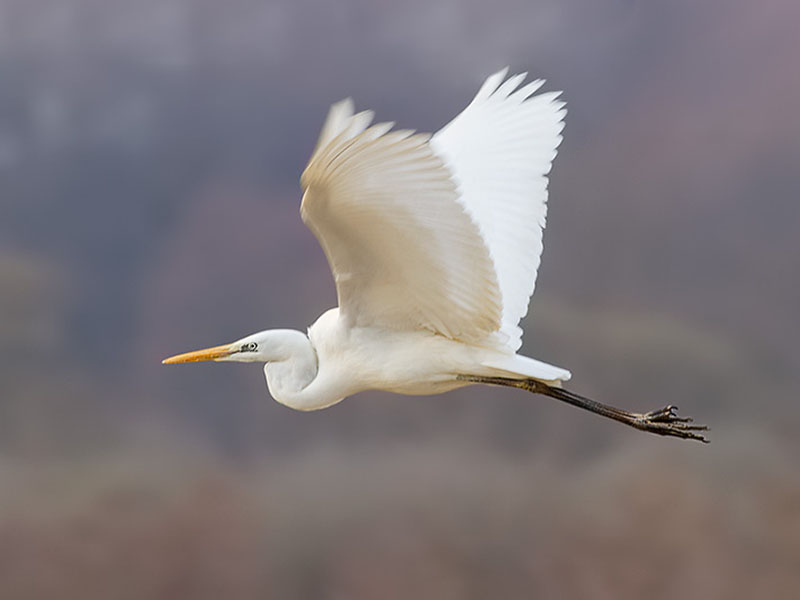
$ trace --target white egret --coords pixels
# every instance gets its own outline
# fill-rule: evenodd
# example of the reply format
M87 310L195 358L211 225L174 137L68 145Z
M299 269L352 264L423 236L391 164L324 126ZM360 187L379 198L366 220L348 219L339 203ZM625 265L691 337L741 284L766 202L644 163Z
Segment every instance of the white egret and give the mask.
M305 333L283 329L261 331L229 344L174 356L163 361L169 364L207 360L263 363L269 391L277 402L304 411L326 408L357 392L374 388L404 394L435 394L472 384L504 385L544 394L638 428L658 434L701 440L706 427L691 424L691 419L678 417L674 406L645 413L628 412L590 400L560 387L571 376L568 370L517 354L521 341L520 320L527 312L540 260L548 194L548 175L560 141L566 106L555 92L533 95L544 83L540 79L523 85L525 73L506 78L507 68L489 77L466 109L434 136L406 130L392 130L393 123L372 124L372 111L355 113L350 98L332 106L301 182L304 191L300 215L322 245L334 276L340 306L327 311Z

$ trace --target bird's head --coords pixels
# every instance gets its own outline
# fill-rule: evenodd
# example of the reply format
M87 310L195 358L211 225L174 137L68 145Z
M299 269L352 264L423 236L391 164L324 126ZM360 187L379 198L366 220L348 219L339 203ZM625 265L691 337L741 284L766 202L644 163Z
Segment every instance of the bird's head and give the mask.
M185 363L203 361L228 361L265 363L264 370L270 391L273 397L280 402L296 408L306 410L323 404L314 404L317 400L325 405L342 398L331 398L325 397L320 400L312 396L310 405L308 399L302 399L299 395L317 375L318 369L317 355L308 337L303 332L287 329L277 329L258 332L231 343L177 355L163 360L163 364Z
M283 330L269 330L253 334L234 342L172 356L163 360L162 364L171 364L204 361L269 362L282 360L283 356L281 340Z

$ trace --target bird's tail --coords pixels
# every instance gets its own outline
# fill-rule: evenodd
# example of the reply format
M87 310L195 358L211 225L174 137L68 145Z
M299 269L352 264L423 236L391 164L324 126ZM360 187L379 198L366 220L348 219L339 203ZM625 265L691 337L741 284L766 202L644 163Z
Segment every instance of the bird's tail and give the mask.
M526 379L531 378L543 381L552 386L560 386L562 382L571 379L571 374L568 370L531 358L516 354L512 355L506 355L498 353L493 355L482 361L482 365L494 371L496 376L517 379Z

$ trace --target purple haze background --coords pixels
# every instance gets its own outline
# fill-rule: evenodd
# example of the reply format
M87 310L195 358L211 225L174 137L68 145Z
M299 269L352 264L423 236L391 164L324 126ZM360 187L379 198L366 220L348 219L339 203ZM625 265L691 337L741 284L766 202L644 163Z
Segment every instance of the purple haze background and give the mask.
M790 0L678 2L614 1L274 2L244 0L0 0L0 592L7 598L402 598L753 598L790 598L800 587L799 356L800 158L799 4ZM522 351L573 370L572 390L641 411L671 403L713 427L711 446L653 438L545 399L505 390L473 388L430 399L367 392L319 413L295 413L268 399L260 368L235 364L164 368L159 360L172 353L220 343L269 326L304 328L336 300L323 253L299 219L299 177L329 104L346 96L405 127L435 131L465 106L486 75L505 65L549 79L545 89L562 89L569 108L564 141L553 171L545 252Z

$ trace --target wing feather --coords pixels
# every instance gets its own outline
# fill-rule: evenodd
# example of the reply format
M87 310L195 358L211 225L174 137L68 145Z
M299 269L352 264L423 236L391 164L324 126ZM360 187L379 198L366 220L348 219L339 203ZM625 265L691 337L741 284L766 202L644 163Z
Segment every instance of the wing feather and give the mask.
M431 139L431 146L451 171L460 193L459 200L478 225L492 258L502 298L502 328L510 351L520 348L522 331L518 324L527 312L530 298L533 292L543 246L542 237L547 211L548 175L559 144L566 110L555 91L532 96L543 84L544 80L536 80L521 87L525 73L505 79L507 68L487 78L470 105Z
M502 311L500 291L492 260L477 226L458 199L458 192L447 168L429 147L429 136L405 130L390 131L392 124L384 123L370 127L372 112L354 114L351 100L334 104L324 125L315 151L300 181L305 191L300 214L320 242L335 278L341 315L353 324L401 329L425 328L451 338L478 343L500 328Z

